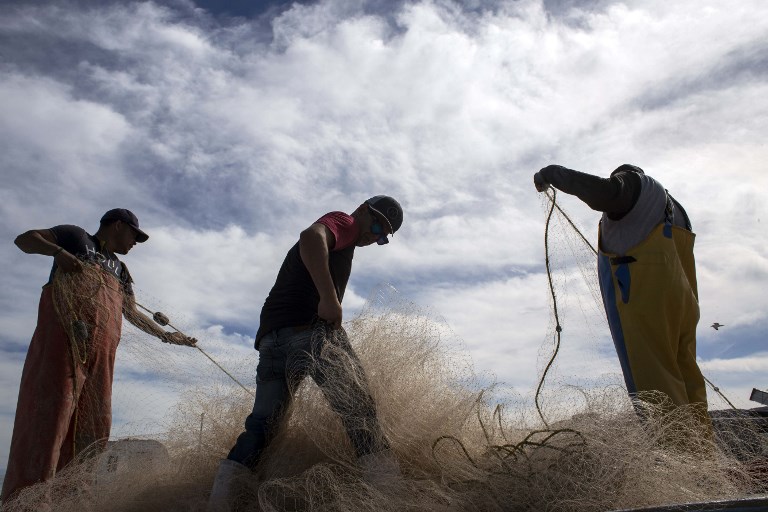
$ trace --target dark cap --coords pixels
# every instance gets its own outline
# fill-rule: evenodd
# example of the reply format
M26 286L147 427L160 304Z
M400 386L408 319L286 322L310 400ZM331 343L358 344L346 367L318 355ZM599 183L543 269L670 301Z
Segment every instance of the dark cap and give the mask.
M364 202L373 210L373 211L386 219L390 227L392 233L396 232L400 227L403 221L403 211L400 204L393 198L385 195L379 195L371 198Z
M137 232L136 241L140 243L144 242L149 238L148 235L139 228L139 223L137 218L129 209L117 208L108 211L103 215L100 222L104 223L112 221L121 221L129 225Z
M644 171L640 168L634 165L628 164L623 164L617 168L611 173L611 177L619 173L624 172L634 172L638 174L644 174Z

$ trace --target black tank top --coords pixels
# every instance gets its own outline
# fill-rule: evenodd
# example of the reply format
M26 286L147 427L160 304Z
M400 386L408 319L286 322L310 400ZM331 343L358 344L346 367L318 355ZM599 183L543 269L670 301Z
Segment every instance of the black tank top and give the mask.
M311 276L300 256L298 241L288 252L279 271L276 281L265 302L260 315L260 323L255 342L257 349L259 340L266 334L280 328L310 324L316 316L319 302L319 295ZM341 303L350 276L355 246L351 246L341 250L329 252L329 268L339 302Z

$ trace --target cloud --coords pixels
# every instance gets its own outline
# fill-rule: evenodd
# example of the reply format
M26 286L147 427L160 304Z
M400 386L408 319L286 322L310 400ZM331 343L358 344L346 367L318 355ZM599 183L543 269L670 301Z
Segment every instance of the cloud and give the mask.
M0 407L0 462L4 468L8 457L18 395L18 387L21 376L23 361L26 350L22 353L9 354L4 350L3 356L0 360Z
M102 104L74 98L70 88L49 78L31 77L10 73L0 83L0 93L4 97L3 119L0 123L0 146L3 152L4 180L8 186L3 193L2 213L12 220L18 220L26 202L41 197L50 197L53 203L48 206L61 208L72 203L68 198L79 195L96 196L130 188L122 179L115 153L132 130L121 116ZM75 215L84 210L76 205L68 209ZM113 172L104 173L103 168Z

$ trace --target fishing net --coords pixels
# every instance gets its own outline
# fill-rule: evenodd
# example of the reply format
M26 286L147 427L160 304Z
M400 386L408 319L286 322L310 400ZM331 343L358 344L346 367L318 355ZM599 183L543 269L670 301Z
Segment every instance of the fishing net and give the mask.
M72 448L66 447L66 451L74 455L81 455L87 450L96 451L104 446L108 436L111 420L111 387L113 378L111 361L118 344L121 319L122 290L120 284L99 267L91 264L84 264L82 273L57 273L51 284L52 300L58 322L64 330L66 339L61 345L69 348L69 380L66 384L72 395L72 422L69 429L73 433ZM52 336L49 342L59 341Z
M594 259L567 219L553 214L550 265L559 318L551 318L538 361L543 383L535 390L511 390L477 373L459 338L438 315L405 300L389 287L375 291L359 315L345 324L346 333L320 333L328 337L326 353L318 353L329 381L356 382L369 390L378 411L378 423L402 472L385 485L372 483L365 477L339 417L329 405L328 389L339 389L333 400L344 402L345 385L327 386L324 393L309 377L293 390L293 400L278 434L263 454L260 466L240 487L236 509L270 511L468 511L599 511L684 502L744 497L765 491L766 434L751 422L732 422L727 429L716 428L715 437L703 435L694 409L669 407L662 397L645 396L642 421L624 389L595 286ZM49 481L26 489L6 510L40 510L40 503L55 503L55 510L163 511L204 510L218 463L234 444L254 397L193 349L165 345L131 331L122 340L116 366L146 378L146 395L132 390L130 398L119 394L119 378L115 382L115 420L112 442L97 448L88 460L75 461ZM242 349L215 340L222 332L190 331L224 368L252 390L256 359L251 340L242 340ZM366 372L362 378L354 363L333 348L348 339ZM165 409L162 414L148 413L154 407Z

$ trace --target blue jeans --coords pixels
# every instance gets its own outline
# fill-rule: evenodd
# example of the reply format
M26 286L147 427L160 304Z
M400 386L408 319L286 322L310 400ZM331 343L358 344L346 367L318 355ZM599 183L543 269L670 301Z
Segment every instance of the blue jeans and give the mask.
M315 328L297 332L292 327L275 330L263 336L259 342L259 362L257 368L257 386L253 410L245 421L245 430L238 438L235 445L229 453L228 458L253 469L258 465L261 453L277 432L292 398L292 394L307 375L311 376L324 394L332 409L339 414L358 457L383 450L389 447L378 423L374 402L370 394L362 367L343 330L332 331L321 324ZM345 371L356 375L344 375L337 371L339 355L343 357ZM329 343L334 345L333 350L322 350Z

